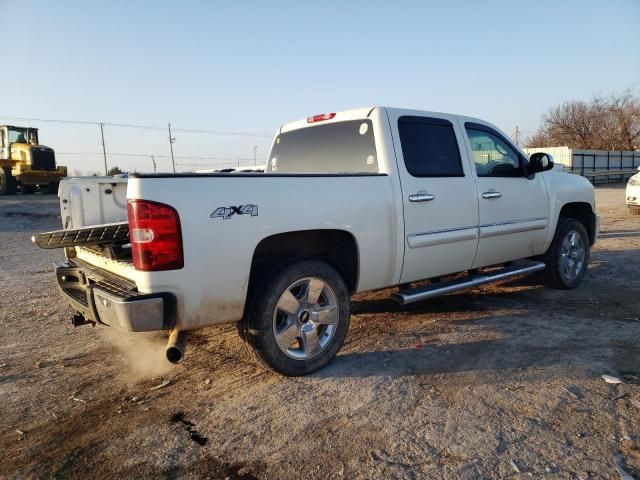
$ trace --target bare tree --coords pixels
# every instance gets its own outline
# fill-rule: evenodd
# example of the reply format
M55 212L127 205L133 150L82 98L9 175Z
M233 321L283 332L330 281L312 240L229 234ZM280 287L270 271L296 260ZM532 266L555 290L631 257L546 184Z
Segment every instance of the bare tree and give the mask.
M126 173L117 166L114 166L109 169L107 173L108 176L111 176Z
M588 102L580 100L573 100L565 102L549 110L543 117L542 125L535 134L527 140L526 145L532 147L567 146L574 149L631 150L640 149L640 99L629 90L621 93L607 96L595 96Z
M631 150L640 149L640 99L636 97L629 91L617 97L611 97L610 109L616 125L616 138L618 138L622 145L619 149Z

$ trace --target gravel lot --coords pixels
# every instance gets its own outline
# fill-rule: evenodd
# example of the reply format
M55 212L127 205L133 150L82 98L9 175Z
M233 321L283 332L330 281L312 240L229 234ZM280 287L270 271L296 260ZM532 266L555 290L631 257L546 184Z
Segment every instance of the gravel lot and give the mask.
M403 308L388 300L389 290L354 297L351 329L345 346L331 366L308 377L291 379L263 371L247 359L233 326L209 329L189 336L185 361L177 368L163 364L164 335L124 336L105 328L71 327L69 310L57 290L50 265L61 252L40 250L29 243L32 232L59 228L57 198L43 195L0 197L0 446L0 477L5 478L344 478L620 478L615 460L629 473L640 476L640 304L640 217L627 214L623 187L598 188L598 210L603 217L602 234L594 250L588 277L577 291L555 291L542 288L529 279L480 288ZM623 379L625 384L607 384L600 375L611 374Z

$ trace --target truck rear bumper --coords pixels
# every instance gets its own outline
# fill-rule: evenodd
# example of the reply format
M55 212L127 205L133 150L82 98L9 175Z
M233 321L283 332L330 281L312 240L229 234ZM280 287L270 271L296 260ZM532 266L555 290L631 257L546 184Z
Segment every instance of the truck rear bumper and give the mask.
M175 324L176 300L173 294L166 292L147 294L138 292L133 283L107 273L80 260L75 259L56 263L55 270L57 283L70 305L85 317L89 321L111 326L122 330L135 332L172 329Z

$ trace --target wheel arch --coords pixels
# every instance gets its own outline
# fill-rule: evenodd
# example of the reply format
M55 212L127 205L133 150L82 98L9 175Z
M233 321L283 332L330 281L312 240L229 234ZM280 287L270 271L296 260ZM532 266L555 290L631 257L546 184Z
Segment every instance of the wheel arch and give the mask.
M250 291L268 271L276 265L295 260L307 258L319 258L325 260L341 274L351 294L357 290L359 274L359 255L357 241L351 233L344 230L334 229L314 229L279 233L264 238L257 244L252 257L249 282Z
M571 202L563 205L559 213L558 221L562 218L574 218L582 223L588 234L591 247L595 243L596 237L596 216L590 204L586 202Z

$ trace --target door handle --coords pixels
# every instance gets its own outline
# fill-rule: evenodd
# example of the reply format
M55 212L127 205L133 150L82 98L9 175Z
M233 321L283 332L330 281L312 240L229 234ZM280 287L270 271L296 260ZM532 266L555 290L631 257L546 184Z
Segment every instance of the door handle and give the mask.
M490 199L499 198L503 195L499 192L491 191L487 192L482 193L482 198L486 199Z
M417 194L413 194L408 197L410 202L426 202L431 201L435 199L435 195L426 193L419 193Z

